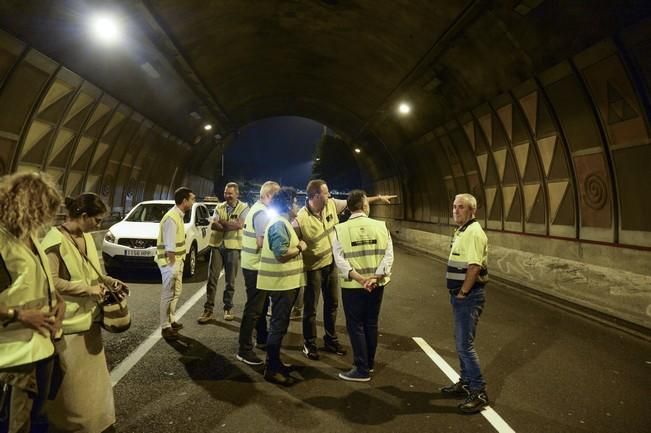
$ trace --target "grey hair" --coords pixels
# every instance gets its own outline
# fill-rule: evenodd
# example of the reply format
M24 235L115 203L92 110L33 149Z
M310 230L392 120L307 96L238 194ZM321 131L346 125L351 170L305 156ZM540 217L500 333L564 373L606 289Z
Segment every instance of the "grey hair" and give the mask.
M280 190L280 186L277 182L271 181L267 181L261 186L260 193L260 198L271 197L277 192Z
M459 198L463 199L466 203L472 210L476 210L477 208L477 202L476 198L472 195L467 193L462 193L464 194L457 194L454 199Z

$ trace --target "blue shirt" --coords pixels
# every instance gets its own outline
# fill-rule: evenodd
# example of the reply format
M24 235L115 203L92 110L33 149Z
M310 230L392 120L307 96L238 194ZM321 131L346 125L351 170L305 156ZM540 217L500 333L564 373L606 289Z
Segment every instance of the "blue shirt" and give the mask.
M280 257L286 254L289 248L290 242L290 236L285 225L282 221L278 221L269 227L268 231L269 243L269 247L273 252L276 257Z

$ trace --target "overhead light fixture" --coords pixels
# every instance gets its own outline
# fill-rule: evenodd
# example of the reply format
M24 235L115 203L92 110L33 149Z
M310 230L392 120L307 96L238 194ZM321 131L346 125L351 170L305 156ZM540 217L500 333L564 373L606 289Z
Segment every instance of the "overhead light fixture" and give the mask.
M402 104L401 102L398 108L398 112L403 115L409 114L411 110L411 108L409 104L403 102Z
M357 154L361 153L361 149L360 148L356 148L354 149L355 153L359 153Z
M205 125L204 126L204 130L208 131L212 130L212 126L211 124L207 124Z
M317 161L320 161L320 158L318 157L314 159Z
M116 18L109 14L100 14L93 16L90 20L90 29L95 38L100 42L109 45L115 44L121 37L121 30L118 22Z
M221 134L218 133L214 135L214 138L217 140L221 140L222 138Z

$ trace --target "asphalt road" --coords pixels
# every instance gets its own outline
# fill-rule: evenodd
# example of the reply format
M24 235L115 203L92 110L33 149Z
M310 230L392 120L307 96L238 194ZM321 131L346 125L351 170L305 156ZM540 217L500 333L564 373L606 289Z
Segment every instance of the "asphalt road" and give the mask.
M287 389L263 381L261 368L253 368L236 360L237 334L244 300L243 279L237 275L235 321L216 320L208 325L197 325L196 318L202 313L204 296L179 320L185 325L183 341L171 344L159 339L114 387L119 432L465 432L498 432L482 415L458 415L455 401L441 398L436 389L451 382L412 337L422 337L454 370L458 368L452 335L451 311L444 283L444 266L424 256L397 248L392 283L386 288L380 320L381 332L374 379L368 383L349 383L336 379L337 373L350 368L351 354L342 357L322 352L321 361L310 361L301 354L301 321L292 321L285 343L284 360L297 366L294 375L302 381ZM480 321L476 343L493 408L509 427L517 432L643 433L651 431L651 342L557 308L518 291L493 283L488 286L487 304ZM123 275L131 286L130 308L134 315L133 328L124 334L104 334L110 369L114 369L150 336L158 337L159 274L155 272ZM185 282L179 309L198 291L205 292L206 263L201 261L197 277ZM349 348L341 305L338 325L341 340ZM218 308L224 279L219 283Z

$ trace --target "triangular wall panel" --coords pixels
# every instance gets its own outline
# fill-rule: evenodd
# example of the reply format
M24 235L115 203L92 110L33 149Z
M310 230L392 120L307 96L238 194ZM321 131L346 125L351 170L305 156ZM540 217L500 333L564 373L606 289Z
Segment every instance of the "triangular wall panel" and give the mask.
M519 99L522 108L529 123L530 128L535 134L537 129L537 115L538 97L538 93L535 91Z
M537 140L538 146L542 160L545 172L545 176L548 177L550 172L551 165L555 151L556 144L557 140L557 135L552 136L548 137Z
M512 104L509 104L496 110L508 137L509 141L512 141L513 129Z

